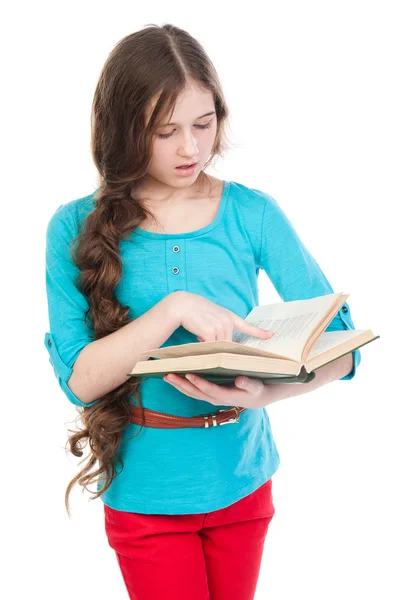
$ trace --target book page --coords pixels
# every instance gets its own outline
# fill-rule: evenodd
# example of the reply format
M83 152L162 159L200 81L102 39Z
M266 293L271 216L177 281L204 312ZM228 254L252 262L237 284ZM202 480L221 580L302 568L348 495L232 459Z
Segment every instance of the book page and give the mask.
M273 338L266 340L242 332L234 331L232 341L269 352L273 352L296 361L300 361L303 349L311 333L324 318L339 297L343 295L342 293L334 293L311 299L292 301L255 307L245 319L256 326L274 332Z
M323 332L316 342L313 348L308 355L307 360L310 360L315 357L331 349L340 345L349 339L356 337L364 330L341 330L335 331Z

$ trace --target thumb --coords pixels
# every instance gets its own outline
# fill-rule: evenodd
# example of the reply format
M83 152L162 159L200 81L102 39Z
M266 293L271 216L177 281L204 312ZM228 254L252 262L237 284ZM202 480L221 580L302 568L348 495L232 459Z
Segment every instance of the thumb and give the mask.
M264 384L263 384L261 380L250 377L240 376L235 379L235 385L240 388L255 392L256 391L258 386L262 388Z
M236 386L242 388L248 387L247 386L247 379L244 377L238 377L235 381Z

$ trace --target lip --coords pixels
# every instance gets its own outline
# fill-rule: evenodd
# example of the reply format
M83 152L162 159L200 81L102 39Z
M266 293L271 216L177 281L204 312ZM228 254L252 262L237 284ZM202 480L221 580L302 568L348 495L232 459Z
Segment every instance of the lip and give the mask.
M184 168L180 168L176 167L175 169L177 177L190 177L195 173L196 169L196 167L198 163L193 163L191 167Z
M194 166L198 163L195 162L193 163L183 163L179 165L178 164L176 168L182 167L185 166Z

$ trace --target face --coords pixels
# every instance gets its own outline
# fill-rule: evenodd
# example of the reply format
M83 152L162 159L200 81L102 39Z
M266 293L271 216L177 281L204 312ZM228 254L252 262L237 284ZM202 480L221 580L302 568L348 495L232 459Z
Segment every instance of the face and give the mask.
M186 188L195 182L211 152L217 132L217 120L212 92L204 91L192 84L191 84L178 98L173 114L156 128L153 142L152 157L148 171L149 179L163 187L168 186L177 189ZM184 177L176 167L185 163L197 163L192 171L187 172Z

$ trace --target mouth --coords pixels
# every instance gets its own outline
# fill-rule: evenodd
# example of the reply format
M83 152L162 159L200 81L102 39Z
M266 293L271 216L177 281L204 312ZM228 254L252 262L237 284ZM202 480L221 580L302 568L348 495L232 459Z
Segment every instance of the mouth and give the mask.
M178 169L188 169L193 167L198 163L192 163L188 165L182 165L175 167Z

